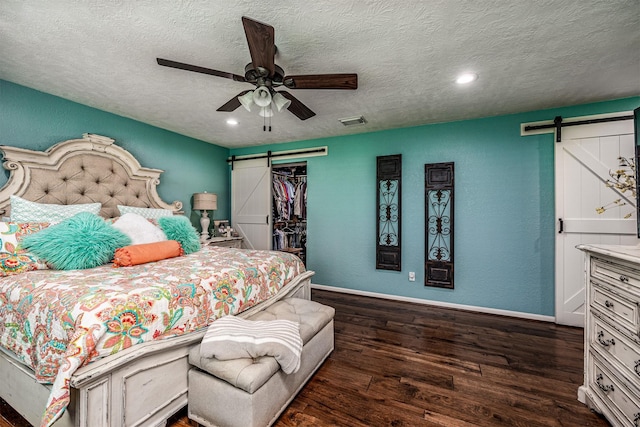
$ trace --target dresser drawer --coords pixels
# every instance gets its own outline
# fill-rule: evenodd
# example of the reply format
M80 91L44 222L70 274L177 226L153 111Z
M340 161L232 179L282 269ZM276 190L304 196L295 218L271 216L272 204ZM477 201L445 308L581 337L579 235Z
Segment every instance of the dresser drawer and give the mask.
M623 384L624 382L619 379L606 368L606 364L601 362L594 357L590 357L591 365L589 368L593 373L589 387L616 415L620 420L624 420L623 425L633 426L636 419L640 420L640 397L633 393Z
M640 356L640 344L629 339L600 319L595 316L591 315L590 337L590 346L607 360L611 360L622 368L626 377L632 380L632 384L636 384L639 392L640 390Z
M591 289L590 301L592 305L605 315L612 318L615 322L628 329L632 335L638 336L639 328L639 307L638 302L634 300L631 296L626 297L622 294L613 292L594 283Z
M594 277L611 284L617 286L621 284L625 284L636 288L640 288L640 271L633 269L621 264L613 263L599 258L591 258L591 275Z

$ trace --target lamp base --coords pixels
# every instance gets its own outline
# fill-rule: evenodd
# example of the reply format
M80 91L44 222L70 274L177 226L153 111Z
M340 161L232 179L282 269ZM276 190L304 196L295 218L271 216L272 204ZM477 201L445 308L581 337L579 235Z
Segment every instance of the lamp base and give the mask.
M200 239L201 243L205 243L209 238L209 233L208 231L210 223L210 218L209 220L208 214L206 210L203 210L201 214L200 225L201 223L201 230L202 228Z

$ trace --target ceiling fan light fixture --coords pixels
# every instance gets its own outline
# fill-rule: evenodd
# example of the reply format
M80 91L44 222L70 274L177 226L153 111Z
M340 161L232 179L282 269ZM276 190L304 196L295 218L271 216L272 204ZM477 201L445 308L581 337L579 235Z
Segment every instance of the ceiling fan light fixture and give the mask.
M251 108L254 103L253 98L253 91L249 91L243 95L238 97L238 99L241 104L246 110L250 112Z
M264 107L260 108L259 115L259 116L264 117L272 117L274 114L272 109L269 105L268 107Z
M275 92L272 98L272 103L276 108L278 112L282 111L284 109L289 107L291 103L291 101L279 93Z
M253 102L258 106L263 108L269 106L272 100L272 96L269 90L266 86L261 86L253 91Z

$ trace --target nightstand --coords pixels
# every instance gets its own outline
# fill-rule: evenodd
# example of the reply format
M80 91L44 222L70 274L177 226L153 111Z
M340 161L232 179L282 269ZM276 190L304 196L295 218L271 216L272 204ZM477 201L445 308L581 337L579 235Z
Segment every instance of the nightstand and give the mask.
M206 244L210 246L226 247L237 248L241 248L243 237L212 237L206 241Z

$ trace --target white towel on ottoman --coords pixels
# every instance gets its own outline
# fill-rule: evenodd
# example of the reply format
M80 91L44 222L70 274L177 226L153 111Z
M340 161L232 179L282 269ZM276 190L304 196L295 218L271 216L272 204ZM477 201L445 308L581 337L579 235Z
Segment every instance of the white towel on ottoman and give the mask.
M299 323L287 320L253 321L231 316L225 316L214 321L209 327L202 341L200 348L201 357L209 358L214 357L219 360L229 360L241 358L257 358L263 356L271 356L275 358L283 371L288 374L297 372L300 366L300 356L303 345L299 330Z

